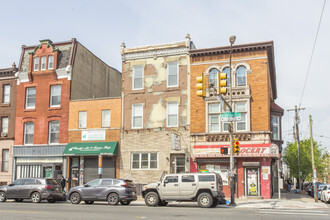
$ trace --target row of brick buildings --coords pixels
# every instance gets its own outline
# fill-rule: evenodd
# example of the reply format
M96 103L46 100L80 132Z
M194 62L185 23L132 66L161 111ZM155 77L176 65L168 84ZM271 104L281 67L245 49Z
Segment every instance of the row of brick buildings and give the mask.
M0 107L1 127L0 147L1 151L1 168L0 183L5 184L17 178L30 177L46 177L59 178L63 176L69 179L68 188L82 184L100 176L132 179L138 185L147 184L158 180L162 172L175 173L205 170L219 173L223 178L225 193L229 197L228 179L229 155L220 155L220 147L229 145L228 124L219 117L225 110L217 98L211 94L205 99L196 96L196 77L204 73L212 84L217 81L216 72L229 72L229 47L196 49L188 34L184 41L171 43L131 48L121 45L122 73L104 63L75 39L65 42L54 43L45 39L35 46L23 46L19 66L0 70L0 93L2 98ZM281 133L281 118L284 110L273 102L277 99L273 41L233 46L232 74L234 110L242 115L241 121L235 122L235 137L241 142L242 152L235 157L236 187L236 196L260 196L264 198L270 198L277 185L277 172L276 160L280 158L282 146ZM225 99L229 97L227 92Z

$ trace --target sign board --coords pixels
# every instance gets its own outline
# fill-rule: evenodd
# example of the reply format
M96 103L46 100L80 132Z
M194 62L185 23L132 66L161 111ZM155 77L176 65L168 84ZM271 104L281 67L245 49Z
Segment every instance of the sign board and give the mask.
M105 140L105 130L83 130L82 133L82 141L92 141Z
M181 137L179 135L172 133L174 134L171 134L172 150L181 150Z
M222 113L221 116L221 121L225 122L236 121L240 121L241 119L241 113L237 112L225 112L227 113Z

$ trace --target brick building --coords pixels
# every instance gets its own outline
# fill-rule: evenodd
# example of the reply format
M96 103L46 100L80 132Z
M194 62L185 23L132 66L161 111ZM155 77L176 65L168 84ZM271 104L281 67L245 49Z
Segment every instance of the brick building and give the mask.
M235 171L237 175L236 188L236 196L259 196L266 199L270 198L277 186L277 171L276 162L282 152L281 119L284 110L273 102L277 99L276 82L276 76L274 60L274 50L273 41L233 46L232 61L232 85L233 111L241 113L241 120L234 123L234 136L241 144L241 153L234 156ZM228 122L221 120L221 113L226 112L225 105L219 102L216 96L209 90L209 96L203 99L196 95L196 77L204 73L207 77L207 89L211 83L217 86L217 72L227 72L227 83L229 87L229 59L230 47L222 47L190 50L191 60L191 106L190 110L191 120L191 143L195 164L191 169L214 171L220 173L223 179L225 195L230 198L230 193L228 177L229 163L229 155L223 155L219 152L221 147L229 147L229 141ZM229 88L224 96L225 100L229 101Z
M23 45L20 61L17 83L17 92L15 134L15 145L13 149L13 155L14 159L13 168L13 179L25 177L48 177L59 178L66 174L67 166L66 157L63 157L63 152L68 142L69 104L69 100L76 99L99 98L120 95L120 86L121 76L120 72L108 66L75 39L69 41L54 43L49 40L41 40L39 45L29 46Z
M14 63L11 68L0 69L0 185L5 185L11 182L12 170L12 147L14 143L15 120L16 98L16 78L15 74L17 70L15 63Z
M189 114L190 78L189 72L190 65L189 50L195 47L188 34L185 41L132 48L126 48L124 43L121 48L123 77L122 84L122 96L123 108L122 112L123 128L121 136L121 154L120 177L123 178L133 179L136 184L145 184L159 180L163 170L169 173L188 172L190 167L190 151L189 130L190 118Z
M105 98L70 101L69 114L69 142L63 154L69 157L67 174L69 181L69 188L73 187L77 185L82 185L91 180L98 178L101 173L103 178L119 178L119 169L120 163L119 156L119 152L121 120L121 97L116 98ZM100 170L98 161L100 161Z

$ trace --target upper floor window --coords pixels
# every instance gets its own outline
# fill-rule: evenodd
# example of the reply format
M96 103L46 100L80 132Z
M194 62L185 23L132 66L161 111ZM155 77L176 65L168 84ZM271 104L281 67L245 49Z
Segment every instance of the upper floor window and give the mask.
M143 128L143 105L141 104L136 104L132 105L132 128Z
M246 86L247 83L246 78L246 68L243 66L239 66L236 71L236 86Z
M46 59L47 61L46 56L42 56L41 59L41 70L46 70Z
M54 67L54 56L50 55L52 56L48 56L48 69L53 69Z
M167 86L169 87L173 87L178 86L178 82L179 78L178 71L178 63L176 62L170 62L168 63L167 64Z
M27 88L26 89L26 109L35 108L35 104L36 92L36 87L29 87Z
M110 110L102 110L102 127L110 127Z
M272 139L277 140L279 140L280 139L279 134L279 116L271 116L271 124L272 128L271 126L272 132Z
M39 69L39 57L34 57L34 66L33 70L36 71L40 70Z
M9 149L3 149L2 152L2 167L1 171L4 172L8 172L9 168Z
M8 134L8 127L9 121L8 117L2 117L1 120L1 137L2 135L3 134Z
M209 116L209 131L212 132L220 132L220 104L218 103L214 103L216 104L209 104L208 108Z
M143 67L142 65L140 66L134 66L133 69L133 90L142 89L143 89Z
M24 125L24 144L33 144L34 130L34 123L32 122L26 122Z
M50 106L52 107L56 107L61 105L61 85L55 85L51 86L50 102Z
M157 153L133 153L132 156L131 168L134 169L157 169L158 165L158 158Z
M246 131L247 127L246 125L247 123L247 118L246 120L247 113L246 102L239 102L235 103L235 111L241 113L241 120L236 122L236 130L239 131Z
M215 87L213 88L217 88L218 84L217 82L218 74L219 70L218 70L214 68L210 70L209 73L209 87L211 84Z
M167 127L177 127L178 125L178 102L168 102L167 105Z
M85 111L81 111L77 114L79 114L78 117L78 122L79 120L78 124L78 128L86 128L87 126L87 112Z
M9 103L10 101L10 85L8 84L4 85L3 86L3 103Z
M49 122L49 142L50 144L59 143L59 121L53 121Z

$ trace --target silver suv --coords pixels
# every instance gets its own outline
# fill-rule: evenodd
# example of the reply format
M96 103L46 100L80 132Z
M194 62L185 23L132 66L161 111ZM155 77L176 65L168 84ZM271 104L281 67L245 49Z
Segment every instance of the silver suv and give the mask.
M158 183L154 183L144 186L142 193L142 197L145 199L145 203L149 206L166 206L168 203L168 201L191 201L198 202L199 206L203 208L216 207L219 203L220 200L224 200L224 195L222 191L222 180L220 175L215 173L181 173L179 174L171 174L163 175Z
M4 202L8 199L15 199L16 202L21 202L25 199L31 199L33 203L38 203L45 198L48 202L53 203L58 200L62 200L63 196L61 189L61 187L55 179L31 178L24 178L16 180L12 183L6 186L0 186L0 202Z

